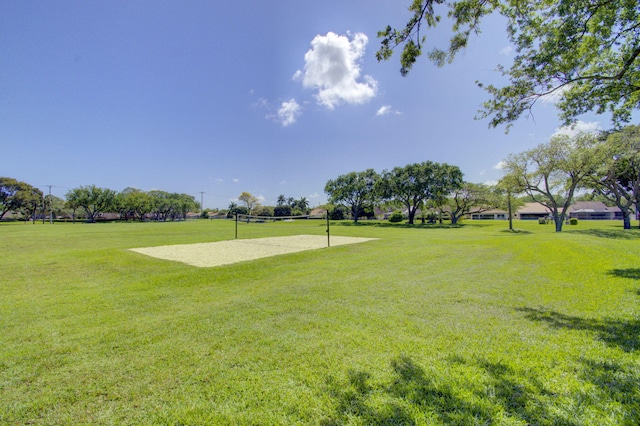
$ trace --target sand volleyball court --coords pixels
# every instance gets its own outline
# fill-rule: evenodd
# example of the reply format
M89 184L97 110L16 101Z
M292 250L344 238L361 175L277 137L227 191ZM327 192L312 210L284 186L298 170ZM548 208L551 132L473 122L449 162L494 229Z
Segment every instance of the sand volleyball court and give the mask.
M205 243L174 245L129 249L132 251L160 259L182 262L197 267L213 267L278 255L323 248L327 248L327 237L318 235L297 235L290 236L248 239L239 239ZM330 247L360 243L377 239L373 238L330 236Z

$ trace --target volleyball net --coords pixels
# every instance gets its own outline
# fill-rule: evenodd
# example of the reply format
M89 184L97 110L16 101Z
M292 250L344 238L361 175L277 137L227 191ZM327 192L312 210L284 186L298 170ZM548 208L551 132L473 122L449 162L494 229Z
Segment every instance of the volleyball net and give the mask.
M327 213L320 213L322 214L291 216L260 216L244 214L236 214L235 219L235 238L237 239L300 235L310 234L311 235L326 235L327 239L327 246L330 246L330 228L329 219Z

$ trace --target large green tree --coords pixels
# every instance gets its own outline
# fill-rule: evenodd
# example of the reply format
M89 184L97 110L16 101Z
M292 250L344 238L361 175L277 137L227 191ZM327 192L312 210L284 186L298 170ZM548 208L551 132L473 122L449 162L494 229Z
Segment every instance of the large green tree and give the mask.
M254 196L250 193L245 191L246 192L242 192L238 198L238 200L244 204L247 208L249 214L252 214L253 210L258 206L260 205L258 198Z
M452 225L457 224L460 219L472 211L479 213L496 208L501 204L501 197L497 188L489 185L466 182L453 191L447 199L446 203L450 216Z
M598 138L595 134L581 133L575 136L563 135L556 135L546 144L542 144L531 150L509 156L503 163L507 181L511 182L516 191L525 193L531 201L540 203L545 206L551 211L555 224L556 232L561 232L566 213L573 200L574 193L595 170L597 160L596 149Z
M353 221L357 223L359 215L367 208L373 207L378 199L377 186L380 176L371 168L361 172L352 172L339 176L334 180L329 180L326 184L324 190L327 195L330 203L344 205L351 210Z
M587 182L596 192L620 208L623 215L623 229L631 229L631 218L634 208L637 212L640 202L640 126L628 126L620 131L611 133L599 147L598 152L597 166L593 174Z
M439 204L453 191L461 187L463 182L463 174L457 166L427 161L426 162L410 164L403 167L396 167L390 171L384 171L380 187L384 198L400 203L406 207L408 214L408 223L413 224L417 210L427 201L432 201Z
M153 211L153 198L146 192L135 188L127 187L116 196L116 205L122 219L127 220L144 220L145 216Z
M512 65L497 67L508 82L501 87L479 83L491 96L483 105L478 118L490 118L490 126L508 125L530 111L539 99L552 95L558 99L556 105L565 124L573 123L581 113L593 111L600 113L611 112L615 124L630 121L632 112L640 107L640 9L636 0L414 0L409 8L411 17L404 27L397 29L390 26L379 32L381 47L377 53L378 60L388 60L396 48L401 48L401 73L405 76L425 49L429 58L439 66L452 61L456 55L468 45L470 36L481 33L483 19L492 14L499 14L506 18L506 32L516 52ZM445 14L451 24L452 34L448 46L427 48L426 33L440 23Z
M4 217L7 212L11 211L24 213L27 216L35 217L38 207L42 205L43 195L41 191L27 183L19 181L13 178L4 177L0 177L0 220Z
M111 209L115 208L114 204L116 192L110 189L97 187L93 184L72 189L65 195L69 206L73 208L81 207L85 211L86 219L90 222L95 222L98 216L102 213L106 212Z

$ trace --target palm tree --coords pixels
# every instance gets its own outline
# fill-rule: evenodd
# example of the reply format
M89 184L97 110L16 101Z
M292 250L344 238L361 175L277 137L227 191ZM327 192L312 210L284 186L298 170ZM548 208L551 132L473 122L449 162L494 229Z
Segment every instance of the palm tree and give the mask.
M301 197L300 200L297 201L297 207L301 210L303 214L307 214L309 206L309 202L305 197Z
M286 204L286 197L282 194L278 196L277 200L277 204L278 206L282 206Z

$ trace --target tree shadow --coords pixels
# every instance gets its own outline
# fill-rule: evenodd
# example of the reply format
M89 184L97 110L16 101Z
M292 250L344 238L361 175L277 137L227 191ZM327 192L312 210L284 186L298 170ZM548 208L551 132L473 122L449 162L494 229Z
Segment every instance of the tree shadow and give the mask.
M567 233L572 233L583 234L597 237L601 238L616 239L633 240L640 239L640 230L636 229L631 229L627 230L621 229L582 229L580 230L566 230Z
M332 378L328 379L329 393L334 401L335 410L320 423L325 426L358 423L370 425L412 425L433 423L450 425L493 424L506 417L525 424L560 424L572 426L579 425L552 406L554 398L535 377L528 376L503 363L495 363L483 359L465 360L457 356L449 360L451 368L468 369L480 369L485 387L478 387L469 382L472 396L459 391L451 381L431 377L407 355L391 360L392 378L389 383L374 386L368 383L370 376L367 372L348 371L347 382Z
M615 319L588 319L567 315L552 311L529 308L518 308L517 310L525 313L525 317L532 321L547 323L551 328L586 331L595 334L597 338L610 346L619 348L626 352L634 352L640 348L640 319L621 320Z
M640 402L637 398L637 393L640 388L640 376L637 368L633 369L611 360L595 360L583 359L584 370L582 371L581 378L596 385L607 398L616 402L619 406L623 407L629 420L628 424L640 424Z
M429 223L422 224L418 221L416 224L383 222L373 221L360 221L356 223L352 222L342 221L337 223L331 222L331 226L358 227L370 227L391 228L414 229L455 229L463 227L467 225L459 224L453 225L449 224Z
M624 269L613 269L608 273L611 275L621 278L625 278L629 279L640 280L640 268L626 268Z
M530 231L525 230L509 229L503 229L505 230L501 230L501 232L509 234L521 234L525 235L532 234L532 232Z

